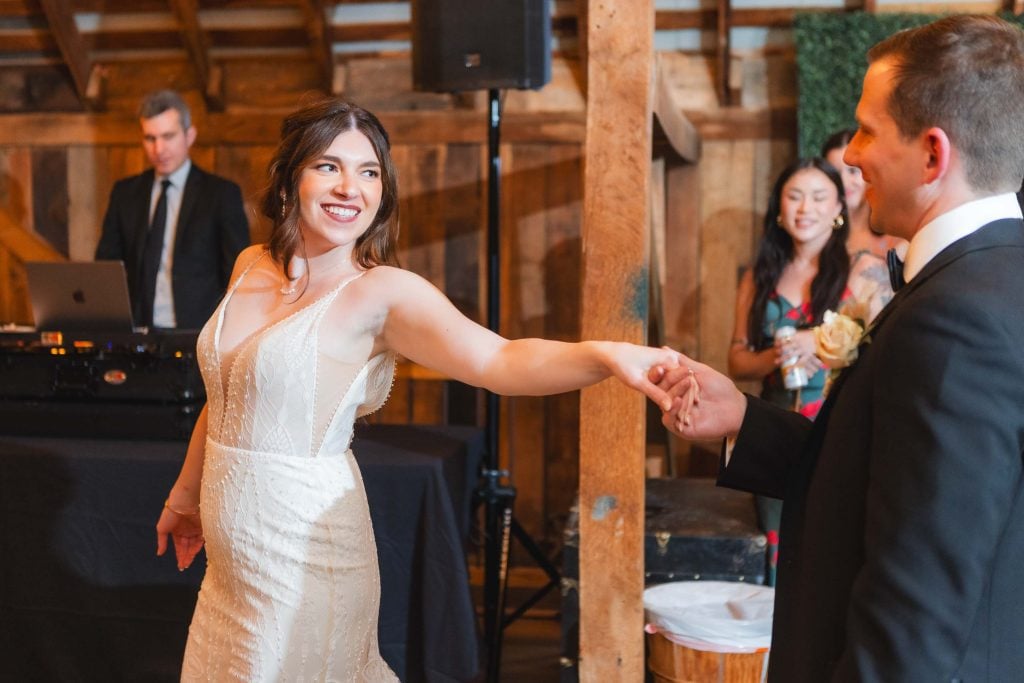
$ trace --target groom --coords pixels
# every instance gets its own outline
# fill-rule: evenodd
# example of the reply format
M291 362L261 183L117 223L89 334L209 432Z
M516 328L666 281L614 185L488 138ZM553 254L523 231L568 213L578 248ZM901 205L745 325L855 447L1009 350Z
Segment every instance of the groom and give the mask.
M996 17L960 15L895 35L872 48L857 113L858 128L844 159L863 171L873 227L910 241L903 277L906 283L868 331L857 361L838 378L816 423L740 393L726 377L697 362L667 373L661 382L679 396L664 424L686 438L727 437L718 483L785 499L769 680L790 683L833 681L1011 681L1024 677L1024 226L1015 194L1024 170L1024 32Z

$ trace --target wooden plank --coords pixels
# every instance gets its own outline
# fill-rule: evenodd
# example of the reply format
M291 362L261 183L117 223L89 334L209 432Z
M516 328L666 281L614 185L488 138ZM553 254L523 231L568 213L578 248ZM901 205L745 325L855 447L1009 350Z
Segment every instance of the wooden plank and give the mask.
M520 144L508 146L508 163L503 165L501 230L503 256L508 264L502 268L505 283L502 300L502 331L510 338L545 336L546 296L543 265L547 248L545 200L546 172L550 162L550 151L547 145ZM517 492L515 507L516 518L531 537L538 538L544 533L545 454L544 449L544 398L523 396L507 398L507 442L509 467Z
M328 92L332 92L332 85L334 77L334 60L332 52L331 39L325 17L326 8L324 0L300 0L299 4L304 16L310 52L321 73L324 83L324 89Z
M696 129L682 111L682 103L677 101L665 72L661 67L661 59L656 59L655 91L653 107L657 122L675 152L682 158L694 164L700 157L700 136Z
M77 92L83 104L92 109L102 109L102 103L88 99L89 81L92 70L92 64L74 20L72 13L67 11L65 4L59 0L38 0L45 15L51 31L69 70Z
M267 183L269 165L276 147L265 145L225 145L216 147L216 163L210 170L239 184L242 190L245 212L249 222L252 243L264 243L270 240L271 220L260 214L261 195Z
M106 154L104 149L92 146L72 146L67 149L67 179L69 210L68 215L68 255L70 259L80 261L93 259L102 228L102 221L111 184L107 180Z
M587 9L587 122L584 154L582 339L610 338L642 343L646 330L647 221L652 130L652 104L654 0L636 0L625 13L612 3L592 0ZM607 382L582 390L580 437L580 681L641 681L645 675L642 625L645 415L644 398L615 382Z
M726 106L731 104L730 90L729 86L730 82L731 52L730 46L731 20L731 5L730 0L716 0L717 11L716 20L716 32L715 52L716 60L716 89L721 105Z
M443 174L446 149L440 145L409 146L397 171L400 178L400 212L403 229L400 239L400 256L403 266L429 280L440 289L444 291L445 228L441 212L440 190ZM423 424L444 423L446 414L445 384L433 381L414 381L410 384L412 421Z
M580 317L581 213L583 160L581 145L563 144L549 146L549 159L544 176L544 212L546 220L546 249L543 266L546 307L544 335L549 338L570 341L580 339ZM571 506L574 500L579 480L579 391L547 397L544 401L544 515L547 523L543 535L543 540L557 547Z
M749 255L751 226L757 219L750 208L753 204L754 143L750 141L708 143L705 147L705 158L711 157L709 166L713 173L703 173L701 180L701 248L699 354L702 361L721 371L726 371L728 347L733 328L735 295L738 282L737 273L741 260Z
M796 139L796 111L794 106L783 105L749 111L739 107L725 107L712 111L684 110L684 113L693 124L704 141L713 140L770 139Z
M68 216L67 153L65 148L33 150L31 180L34 187L32 209L35 232L44 239L66 258L68 254Z
M138 122L133 113L112 114L73 114L45 113L0 115L0 146L27 145L54 146L80 144L123 145L139 143ZM395 144L486 143L486 118L483 112L470 111L380 112L379 117ZM281 121L298 103L297 96L289 96L289 104L268 112L241 110L209 114L199 128L199 144L273 144L278 139ZM503 117L502 141L511 143L582 142L584 135L584 115L580 112L509 112Z
M0 210L0 249L6 251L16 260L22 263L26 261L52 261L65 260L64 256L38 235L23 228L12 221L11 217L4 212Z
M0 209L15 223L30 231L34 230L33 214L31 210L33 189L31 181L32 156L30 147L7 147L0 149Z

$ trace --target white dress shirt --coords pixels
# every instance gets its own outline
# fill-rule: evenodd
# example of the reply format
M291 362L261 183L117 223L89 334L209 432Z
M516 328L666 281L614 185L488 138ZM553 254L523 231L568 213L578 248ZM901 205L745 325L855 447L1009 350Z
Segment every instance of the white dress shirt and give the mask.
M167 189L167 223L165 229L159 269L157 274L153 310L153 326L158 327L176 327L176 319L174 306L172 276L175 239L185 183L191 168L191 161L187 159L180 167L166 177L171 183ZM151 221L159 198L163 176L156 175L151 193L150 217Z
M1009 218L1022 218L1022 212L1015 193L1007 193L974 200L961 205L935 218L918 231L910 242L905 259L903 274L907 283L916 275L939 253L954 242L975 232L985 225L997 220Z

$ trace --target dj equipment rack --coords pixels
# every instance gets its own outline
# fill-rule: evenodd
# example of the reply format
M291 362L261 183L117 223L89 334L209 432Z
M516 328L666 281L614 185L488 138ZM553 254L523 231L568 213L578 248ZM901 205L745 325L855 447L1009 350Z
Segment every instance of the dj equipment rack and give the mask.
M187 439L205 401L205 392L195 356L196 331L171 330L129 334L0 332L0 434L14 435L144 439Z

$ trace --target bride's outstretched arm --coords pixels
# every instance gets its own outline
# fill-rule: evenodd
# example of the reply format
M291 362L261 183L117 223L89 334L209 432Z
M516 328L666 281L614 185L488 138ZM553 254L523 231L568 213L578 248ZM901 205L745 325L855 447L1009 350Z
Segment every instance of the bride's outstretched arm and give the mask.
M205 405L198 418L191 437L183 465L178 477L169 494L156 526L157 538L157 555L162 555L166 552L168 534L172 539L179 570L187 569L203 545L204 541L199 512L199 497L208 423L207 410Z
M671 368L678 365L680 355L673 351L610 341L590 341L571 343L532 338L508 340L464 317L443 294L423 278L406 271L388 268L378 282L387 300L387 316L383 328L384 342L388 347L414 362L439 371L463 382L506 395L546 395L582 388L612 376L642 392L663 407L672 405L668 393L649 380L648 373L654 367Z

